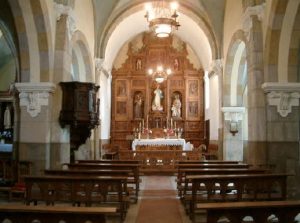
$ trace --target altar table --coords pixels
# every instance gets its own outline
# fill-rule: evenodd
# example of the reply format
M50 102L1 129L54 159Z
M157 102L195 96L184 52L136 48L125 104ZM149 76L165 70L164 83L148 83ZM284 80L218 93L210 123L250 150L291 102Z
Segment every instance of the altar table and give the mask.
M158 138L154 139L134 139L132 143L132 150L134 151L136 150L136 146L182 146L182 148L184 151L187 150L185 146L186 144L185 139L169 139L161 138Z

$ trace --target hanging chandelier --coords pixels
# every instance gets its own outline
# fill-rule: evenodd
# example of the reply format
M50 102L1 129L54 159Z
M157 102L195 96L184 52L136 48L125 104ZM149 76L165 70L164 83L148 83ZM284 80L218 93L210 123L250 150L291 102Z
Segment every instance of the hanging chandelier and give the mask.
M172 74L172 72L170 68L164 69L163 66L159 65L160 66L157 66L156 70L150 69L148 70L148 74L152 76L154 80L158 83L162 83L163 81L167 79L168 76Z
M174 29L178 30L178 28L180 25L178 21L177 20L178 15L177 12L178 4L175 2L171 3L169 7L166 7L165 4L164 0L160 0L156 1L151 4L146 4L145 9L146 7L146 12L145 17L147 20L149 24L149 28L154 32L156 36L161 38L165 37L169 37L171 33Z

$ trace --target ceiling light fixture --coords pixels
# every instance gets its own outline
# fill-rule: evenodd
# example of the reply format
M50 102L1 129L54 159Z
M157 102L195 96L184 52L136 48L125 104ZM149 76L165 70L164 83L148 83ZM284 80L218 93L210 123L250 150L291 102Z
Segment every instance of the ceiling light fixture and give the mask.
M156 70L150 69L148 70L148 74L152 76L154 80L158 83L162 83L163 81L167 79L168 76L172 74L172 72L170 68L164 69L163 66L159 65L160 66L157 66Z
M174 29L178 30L178 28L180 25L178 21L177 20L178 15L177 12L178 5L176 2L172 2L169 7L165 7L165 3L163 0L159 0L159 1L154 2L151 4L146 4L145 6L146 12L145 17L147 20L149 24L149 28L154 31L154 32L156 36L161 38L165 37L169 37L171 33Z

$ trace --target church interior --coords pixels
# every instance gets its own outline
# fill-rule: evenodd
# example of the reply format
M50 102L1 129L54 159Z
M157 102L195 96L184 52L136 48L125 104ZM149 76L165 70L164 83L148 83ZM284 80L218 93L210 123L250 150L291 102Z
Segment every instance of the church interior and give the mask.
M53 223L69 222L182 223L227 223L231 222L256 223L274 222L291 223L300 222L300 0L60 0L0 0L0 222Z

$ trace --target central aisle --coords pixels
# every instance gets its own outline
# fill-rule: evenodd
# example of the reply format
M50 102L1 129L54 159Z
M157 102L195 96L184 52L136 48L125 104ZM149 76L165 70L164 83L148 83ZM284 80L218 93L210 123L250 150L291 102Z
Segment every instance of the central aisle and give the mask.
M145 186L143 191L141 191L141 203L138 212L137 223L154 223L152 222L163 223L169 222L178 223L182 223L180 212L180 202L176 195L176 191L174 187L173 178L168 176L149 176L144 178L145 182Z
M131 223L135 222L138 223L170 223L168 222L177 223L190 223L190 221L186 215L181 204L179 199L177 196L176 185L174 176L143 176L142 179L140 194L138 203L135 205L130 205L129 211L126 218L125 223Z

